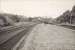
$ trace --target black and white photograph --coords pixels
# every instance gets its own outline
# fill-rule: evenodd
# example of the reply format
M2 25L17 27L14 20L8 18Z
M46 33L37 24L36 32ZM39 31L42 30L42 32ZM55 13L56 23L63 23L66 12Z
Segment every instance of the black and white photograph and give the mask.
M0 0L0 50L75 50L75 0Z

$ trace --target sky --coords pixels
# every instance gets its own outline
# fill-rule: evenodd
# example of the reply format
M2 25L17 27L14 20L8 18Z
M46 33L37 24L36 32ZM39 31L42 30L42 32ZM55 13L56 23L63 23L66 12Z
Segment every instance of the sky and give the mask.
M17 14L20 15L24 15L29 17L30 16L34 17L36 16L40 16L44 17L42 16L53 17L53 18L57 17L67 10L71 10L73 6L74 4L75 6L75 0L0 0L1 4L0 2L0 12L2 13L6 12L5 13Z

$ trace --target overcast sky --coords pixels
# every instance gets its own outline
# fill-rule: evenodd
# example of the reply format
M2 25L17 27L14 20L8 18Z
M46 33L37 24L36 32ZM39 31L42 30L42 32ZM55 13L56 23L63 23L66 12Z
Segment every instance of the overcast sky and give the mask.
M45 16L52 17L56 17L63 13L63 12L67 10L71 10L72 6L75 5L75 0L1 0L1 7L0 12L10 13L15 14L23 15L28 16Z

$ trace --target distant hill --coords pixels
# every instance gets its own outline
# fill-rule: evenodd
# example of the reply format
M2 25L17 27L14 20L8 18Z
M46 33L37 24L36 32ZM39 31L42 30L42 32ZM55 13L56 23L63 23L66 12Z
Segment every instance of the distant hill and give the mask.
M9 14L5 13L1 13L0 16L0 27L2 27L12 25L15 23L20 22L20 19L23 17L20 17L20 15Z
M0 13L0 27L11 26L9 25L14 25L14 23L23 22L32 22L34 21L31 21L35 19L31 17L27 17L22 15L18 15L5 13Z

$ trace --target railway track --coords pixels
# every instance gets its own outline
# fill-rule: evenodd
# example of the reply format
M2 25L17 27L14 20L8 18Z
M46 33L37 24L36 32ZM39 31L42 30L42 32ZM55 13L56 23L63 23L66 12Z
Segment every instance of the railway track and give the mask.
M75 25L73 24L59 24L57 25L61 26L65 28L68 28L74 30L75 30Z
M21 23L21 25L17 25L5 28L1 29L0 34L0 50L12 50L12 49L20 39L24 36L26 36L24 35L28 33L26 32L29 32L32 28L33 27L38 24L34 23L30 23L24 24L26 23Z

